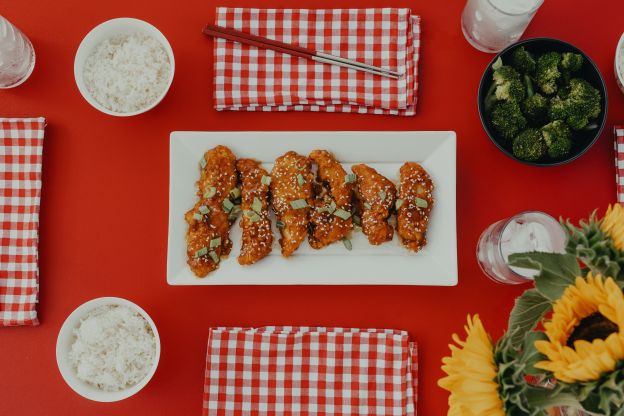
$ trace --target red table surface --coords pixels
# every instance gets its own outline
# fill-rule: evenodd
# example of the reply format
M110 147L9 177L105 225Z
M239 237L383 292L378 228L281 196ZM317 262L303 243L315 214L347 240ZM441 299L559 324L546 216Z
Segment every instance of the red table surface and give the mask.
M624 3L614 0L588 3L546 0L524 37L549 36L572 42L590 55L605 76L609 94L609 119L600 140L587 154L572 164L548 169L524 166L506 157L490 143L481 126L475 104L479 77L492 56L475 50L464 40L459 23L464 1L429 1L361 2L354 0L307 0L297 2L297 7L317 8L382 6L409 7L423 18L418 113L417 117L371 116L345 114L216 112L212 107L212 42L201 35L202 24L213 21L216 2L193 0L182 1L114 0L98 3L77 0L49 1L6 1L1 13L28 34L35 46L38 58L33 76L21 87L0 92L0 115L8 117L45 116L48 121L45 141L40 242L41 289L38 327L0 328L0 414L5 415L170 415L199 415L201 411L206 341L210 326L313 325L407 329L420 346L419 414L442 415L447 411L447 394L436 386L442 357L447 354L451 333L462 329L467 313L479 313L495 338L502 334L514 299L524 288L496 285L482 274L474 257L478 235L492 222L530 208L577 219L615 200L612 125L624 119L624 99L615 82L613 72L614 51L623 27ZM289 286L171 287L165 281L167 240L169 132L176 130L455 130L458 137L457 203L459 279L458 287L357 287ZM55 342L60 327L67 315L81 303L99 296L121 296L144 306L159 328L162 346L160 365L152 381L139 394L120 403L93 403L75 394L62 380L55 361ZM73 78L73 57L82 38L93 26L114 17L136 17L151 22L168 37L176 57L176 75L170 91L161 104L146 114L130 118L114 118L92 109L79 94ZM285 3L267 0L240 0L230 5L249 7L280 7Z

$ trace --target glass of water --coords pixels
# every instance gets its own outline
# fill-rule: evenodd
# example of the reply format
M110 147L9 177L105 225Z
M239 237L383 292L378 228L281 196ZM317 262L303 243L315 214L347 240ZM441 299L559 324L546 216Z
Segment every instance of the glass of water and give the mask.
M462 15L461 22L463 32L469 43L477 49L485 52L496 53L518 40L524 32L544 0L468 0Z
M29 39L18 29L2 16L0 16L0 88L10 88L18 86L28 78L34 69L35 61L35 53L32 45Z
M537 271L508 265L508 258L511 254L537 251L553 253L565 253L565 246L567 242L567 236L563 228L557 220L545 213L537 211L529 211L521 213L510 218L501 220L491 225L482 233L477 246L477 257L479 265L485 274L493 280L499 283L510 284L518 284L532 281Z

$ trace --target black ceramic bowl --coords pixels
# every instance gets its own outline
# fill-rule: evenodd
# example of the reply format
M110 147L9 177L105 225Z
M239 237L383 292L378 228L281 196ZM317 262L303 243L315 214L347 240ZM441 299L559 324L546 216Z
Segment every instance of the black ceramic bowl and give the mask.
M586 152L597 140L601 133L607 118L607 108L608 104L606 87L602 75L594 63L583 51L568 43L560 40L549 38L533 38L521 41L509 46L497 55L487 67L481 79L478 94L478 108L482 124L491 141L506 155L525 164L536 166L557 166L573 161ZM584 58L583 66L576 76L585 80L601 92L601 112L598 118L592 122L598 124L598 128L573 132L573 147L569 155L564 159L552 159L548 158L535 162L530 162L519 159L514 156L509 141L503 140L493 127L484 108L485 99L492 84L492 65L500 56L504 64L509 64L514 50L521 46L536 56L544 53L553 51L561 53L566 52L580 53Z

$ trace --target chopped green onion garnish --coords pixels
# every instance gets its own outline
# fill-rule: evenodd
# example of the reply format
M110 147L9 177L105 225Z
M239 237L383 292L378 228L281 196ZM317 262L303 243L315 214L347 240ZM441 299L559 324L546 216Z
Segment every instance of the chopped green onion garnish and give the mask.
M210 248L214 248L217 247L221 245L221 237L217 237L217 238L212 239L209 244Z
M203 170L206 167L207 163L204 157L202 157L200 161L200 165Z
M354 183L357 179L357 175L354 173L350 173L346 175L345 174L344 181L347 185L349 183Z
M369 210L373 208L372 207L370 203L366 202L363 204L365 208Z
M308 207L308 204L306 200L304 199L299 199L297 200L291 201L290 204L293 209L303 209Z
M302 174L298 174L297 177L298 184L299 186L303 186L305 182L305 180Z
M276 223L277 228L281 229L285 227L285 226L284 222L278 220Z
M234 206L234 205L229 199L225 199L222 205L225 212L230 213L232 210Z
M236 187L231 190L229 196L230 194L231 199L233 199L233 200L237 199L241 196L241 192L239 188Z
M208 253L213 261L213 262L218 263L220 262L220 258L219 257L215 251L211 251Z
M360 224L361 226L361 218L359 216L355 215L353 215L352 219L354 224L359 226Z
M334 215L344 220L346 220L350 218L352 214L350 212L340 209L338 209L334 211L333 215Z
M214 186L210 186L204 193L204 198L210 199L211 198L216 194L216 189Z
M261 183L267 186L269 186L271 182L271 177L269 176L263 175L261 179Z
M201 214L195 213L194 212L193 217L194 219L198 221L203 221L203 216Z
M232 221L236 219L239 213L241 212L240 205L234 205L234 206L228 215L228 219Z
M352 244L350 240L346 238L343 238L342 240L343 244L347 250L351 251L352 249Z
M378 195L379 195L379 197L382 203L385 201L387 195L386 192L387 191L381 190Z
M337 207L337 206L334 200L333 199L328 207L328 211L331 215L332 214L336 211Z
M195 254L195 258L199 258L208 254L208 248L206 247L202 247L202 248L196 251Z
M255 196L253 202L251 206L252 210L259 214L262 212L263 205L261 201L256 197Z
M253 223L257 222L257 221L261 220L261 217L255 212L250 210L246 210L244 213L245 216Z
M416 206L420 208L427 208L428 206L428 202L422 198L416 197Z
M200 214L204 215L208 214L210 211L210 210L206 205L202 205L198 207Z
M402 205L403 205L404 201L403 199L397 199L395 202L395 206L398 211Z
M328 212L329 210L329 208L325 206L323 207L318 207L317 206L316 211L320 213Z

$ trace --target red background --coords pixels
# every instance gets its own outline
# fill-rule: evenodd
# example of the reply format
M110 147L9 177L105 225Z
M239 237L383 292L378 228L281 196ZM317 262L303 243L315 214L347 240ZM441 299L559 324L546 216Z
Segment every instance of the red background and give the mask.
M414 117L301 113L218 113L211 108L212 43L201 35L202 25L213 20L216 3L209 0L159 1L109 0L103 3L78 0L44 1L3 1L1 13L24 31L34 43L38 59L32 77L21 87L0 92L0 116L46 116L48 123L45 140L40 254L41 262L40 327L0 328L0 415L131 415L200 415L207 330L214 325L251 326L275 324L394 328L408 329L420 347L420 415L445 415L447 394L436 386L442 356L447 354L451 333L461 330L467 313L479 313L495 338L501 334L514 299L524 288L499 286L484 277L475 260L475 246L480 232L493 222L523 210L535 209L576 219L615 200L612 125L624 119L624 98L613 78L614 51L623 27L624 2L616 0L593 2L546 0L524 37L551 36L571 42L592 56L606 79L609 95L609 120L600 140L586 155L571 164L551 169L527 167L504 156L489 142L479 122L475 96L481 73L492 56L475 50L464 40L459 23L464 1L409 1L303 0L296 6L314 8L385 6L409 7L423 18L418 115ZM456 130L458 137L457 209L459 252L459 285L455 287L169 287L165 280L168 195L168 162L169 132L175 130ZM138 395L116 404L93 403L77 395L63 382L55 363L55 336L66 316L81 303L99 296L122 296L138 303L151 314L161 333L162 354L159 368L151 382ZM176 73L172 88L162 103L149 113L130 118L113 118L91 108L79 94L73 78L73 56L82 38L93 26L114 17L136 17L152 23L166 35L175 51ZM218 5L278 7L285 3L269 0L219 2Z

